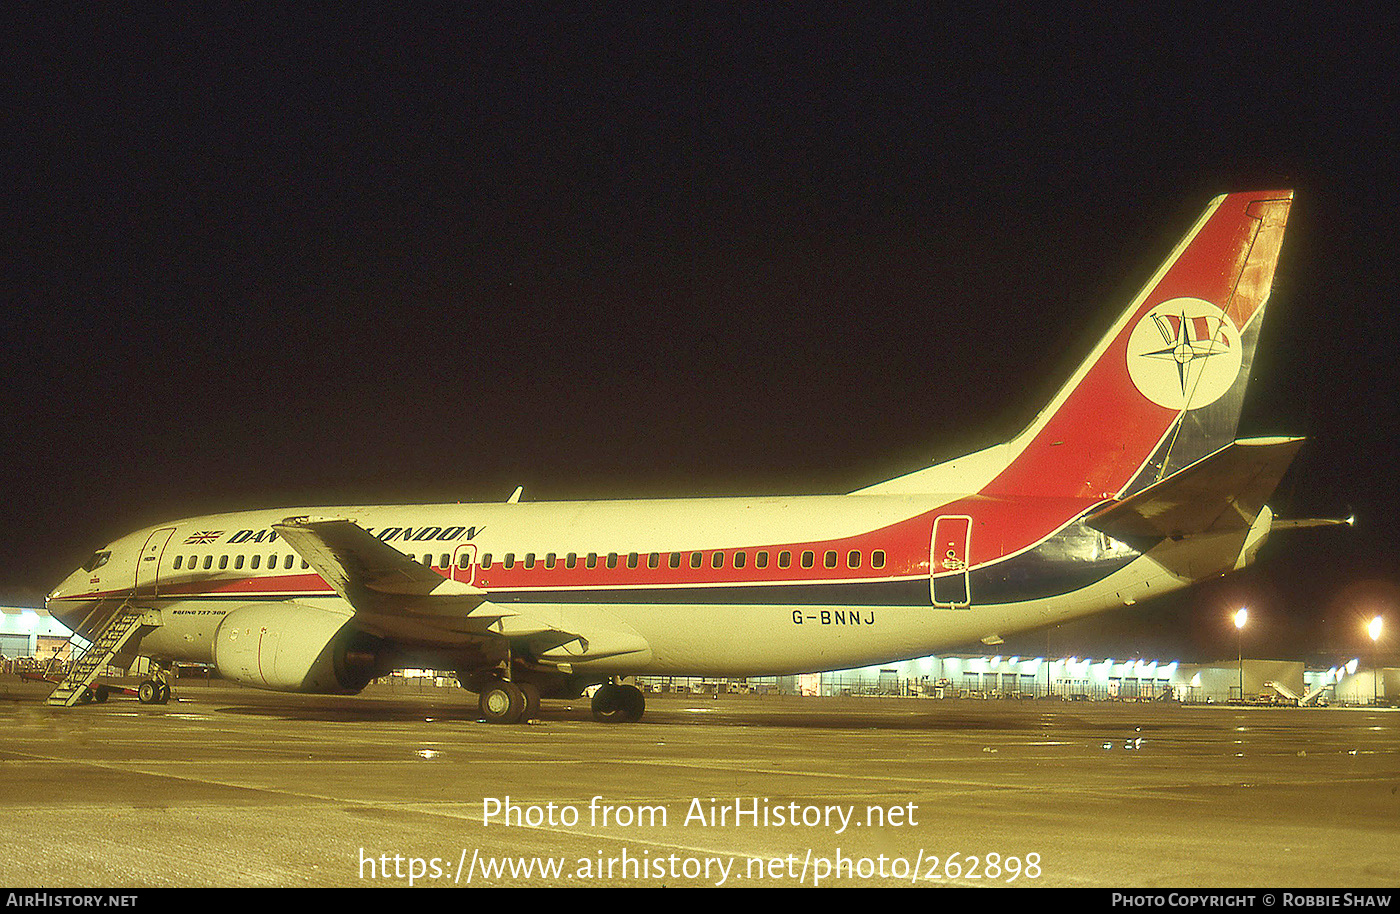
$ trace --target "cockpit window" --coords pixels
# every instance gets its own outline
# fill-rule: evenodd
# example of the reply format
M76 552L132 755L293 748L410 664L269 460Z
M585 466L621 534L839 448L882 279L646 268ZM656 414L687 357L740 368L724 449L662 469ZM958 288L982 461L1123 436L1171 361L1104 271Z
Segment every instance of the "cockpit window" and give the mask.
M111 555L111 551L101 551L94 554L82 567L86 571L90 573L107 563Z

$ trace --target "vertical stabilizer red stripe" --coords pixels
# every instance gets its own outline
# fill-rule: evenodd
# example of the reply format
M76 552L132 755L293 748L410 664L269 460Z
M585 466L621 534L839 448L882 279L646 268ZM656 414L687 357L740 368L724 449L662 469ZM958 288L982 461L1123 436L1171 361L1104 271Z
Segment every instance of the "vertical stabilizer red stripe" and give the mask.
M1226 336L1235 344L1267 300L1292 192L1235 193L1213 201L1211 209L1158 272L1155 280L1135 299L1106 338L1056 398L1053 412L1041 416L1016 443L1020 452L982 492L988 495L1025 495L1096 499L1111 497L1128 484L1186 410L1199 406L1199 366L1187 367L1194 359L1218 358L1212 365L1226 364L1217 330L1196 335L1200 307L1214 314L1217 328L1223 313L1235 325ZM1180 377L1182 408L1173 408L1169 398L1147 391L1129 370L1129 359L1140 359L1168 380ZM1176 318L1153 323L1157 351L1129 353L1129 341L1140 323L1170 314ZM1175 328L1178 339L1163 339L1161 327ZM1234 426L1229 422L1228 436L1233 438ZM1151 313L1161 305L1162 315Z

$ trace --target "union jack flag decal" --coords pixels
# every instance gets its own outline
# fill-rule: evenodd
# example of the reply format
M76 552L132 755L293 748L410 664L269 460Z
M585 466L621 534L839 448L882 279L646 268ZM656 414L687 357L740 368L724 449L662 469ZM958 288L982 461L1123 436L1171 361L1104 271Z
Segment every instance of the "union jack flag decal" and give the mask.
M185 540L185 544L206 544L214 542L222 535L223 531L200 531L193 534Z

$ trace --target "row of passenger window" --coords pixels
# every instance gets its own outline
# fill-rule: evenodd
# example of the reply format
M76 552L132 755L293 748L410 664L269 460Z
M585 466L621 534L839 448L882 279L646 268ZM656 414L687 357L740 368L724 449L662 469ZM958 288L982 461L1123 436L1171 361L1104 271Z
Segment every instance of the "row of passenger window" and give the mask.
M632 570L644 566L654 570L661 566L662 554L654 552L644 555L635 552L622 555L613 552L605 555L568 553L562 559L555 553L544 554L542 560L534 553L527 553L520 559L513 553L506 553L499 562L503 568L510 569L518 563L530 570L541 564L548 570L561 565L569 570L581 566L591 569L598 567L600 562L609 570L624 566ZM743 569L749 565L749 555L746 551L727 552L672 552L667 555L667 566L672 569L680 569L684 563L694 570L706 567L721 569L729 565L736 569ZM845 554L845 568L854 570L864 567L865 557L861 550L851 550ZM841 554L834 549L822 553L822 566L828 569L841 568ZM869 568L882 569L887 561L884 550L875 550L869 554ZM770 551L760 550L753 554L753 568L766 569L770 563ZM816 565L816 552L803 550L797 558L801 568L810 569ZM784 550L776 553L776 567L786 569L793 565L793 552ZM480 565L483 569L491 568L495 560L491 553L482 553Z
M250 570L256 570L261 567L263 555L255 554L250 557L240 554L235 556L223 555L217 557L217 566L219 570L227 570L231 565L236 571L245 568L245 559L249 559L247 565ZM266 569L277 571L280 557L282 570L292 570L295 566L298 557L290 554L281 557L274 555L268 555ZM190 555L186 563L184 555L176 555L173 562L173 569L198 570L200 566L198 555ZM214 567L216 557L212 555L204 555L201 568L208 571ZM304 570L311 566L303 559L299 566Z
M593 569L601 564L612 570L624 564L629 570L641 567L642 555L634 552L626 555L589 553L581 557L578 553L567 553L561 562L557 553L547 553L541 559L534 553L527 553L520 559L513 553L506 553L500 562L502 568L511 569L520 564L528 570L542 564L547 570L560 566L570 569L579 568L581 558L583 567ZM202 556L202 570L212 570L216 562L219 570L244 569L257 570L262 566L262 554L244 555ZM748 567L749 557L747 551L737 551L731 554L717 551L709 553L708 566L714 569L723 569L728 562L735 570ZM668 568L679 569L686 563L693 569L703 568L707 563L705 552L670 552L667 558ZM293 570L298 558L290 554L280 557L274 554L267 557L266 570L278 570L280 558L281 570ZM173 562L173 569L199 570L201 566L200 555L177 555ZM853 570L863 568L865 558L861 550L851 550L845 554L845 568ZM424 565L446 569L452 565L451 555L443 552L435 564L432 554L424 554L421 561ZM822 557L822 565L828 569L840 568L840 554L835 550L827 550ZM770 552L760 549L753 555L753 568L764 569L770 566ZM869 557L869 568L884 569L887 554L882 550L874 550ZM801 552L798 561L802 569L814 568L817 553L809 550ZM784 550L776 554L776 566L781 569L792 567L792 551ZM645 567L655 570L661 566L662 554L653 552L645 556ZM487 570L496 562L492 553L482 553L480 567ZM469 568L471 557L468 552L459 554L457 566L462 569ZM299 566L304 570L311 566L302 559Z

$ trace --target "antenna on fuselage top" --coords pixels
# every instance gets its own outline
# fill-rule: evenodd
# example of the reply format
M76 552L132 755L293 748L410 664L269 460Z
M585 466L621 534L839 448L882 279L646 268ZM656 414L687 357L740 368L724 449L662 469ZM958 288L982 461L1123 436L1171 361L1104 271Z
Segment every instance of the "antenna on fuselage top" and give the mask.
M523 493L523 486L517 486L513 493L507 500L507 504L518 504Z

